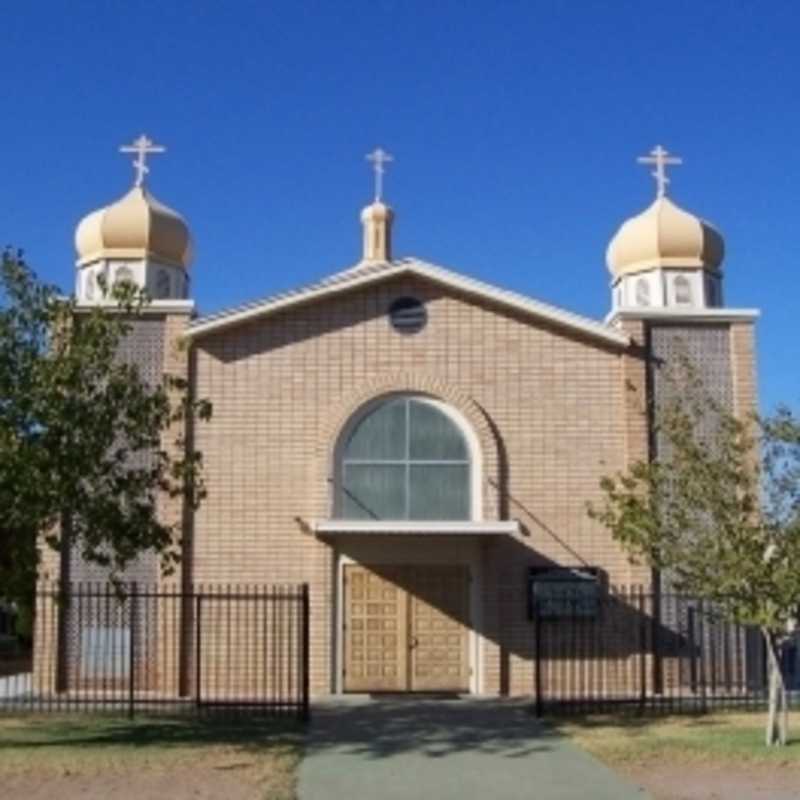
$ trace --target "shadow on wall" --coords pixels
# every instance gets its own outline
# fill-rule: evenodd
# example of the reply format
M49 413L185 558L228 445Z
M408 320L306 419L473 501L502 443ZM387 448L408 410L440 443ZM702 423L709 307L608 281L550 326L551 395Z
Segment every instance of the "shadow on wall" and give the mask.
M568 663L566 670L546 670L545 681L538 691L554 689L582 694L599 689L599 684L627 694L638 692L642 676L638 657L652 653L655 639L662 655L685 653L690 643L673 629L653 624L654 606L652 597L641 594L642 587L618 594L611 594L607 576L601 572L602 595L597 617L534 621L529 593L530 568L575 567L593 566L556 531L510 493L510 466L504 439L488 412L481 408L493 436L497 454L497 478L487 478L487 489L495 493L499 519L519 518L523 537L491 536L480 541L483 578L480 615L471 614L457 598L450 603L438 581L419 580L414 569L399 569L394 565L381 566L380 558L368 558L371 571L448 617L479 633L490 644L486 690L509 694L534 694L536 690L536 660ZM556 561L536 550L536 542L545 539L558 544L564 559ZM348 540L338 539L339 553L361 564L363 553ZM419 553L425 548L425 534L407 538L405 544ZM577 662L605 662L591 675L570 664ZM513 663L526 665L512 674ZM643 679L648 683L655 679L647 675Z

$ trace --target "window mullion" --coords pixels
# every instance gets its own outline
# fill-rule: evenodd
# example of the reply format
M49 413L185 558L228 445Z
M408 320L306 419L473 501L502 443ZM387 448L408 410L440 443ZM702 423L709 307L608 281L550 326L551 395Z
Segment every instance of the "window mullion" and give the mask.
M406 459L405 470L405 519L410 520L410 507L411 503L410 494L411 491L410 478L410 406L411 402L409 398L406 398L405 406L406 414L406 428L405 455Z

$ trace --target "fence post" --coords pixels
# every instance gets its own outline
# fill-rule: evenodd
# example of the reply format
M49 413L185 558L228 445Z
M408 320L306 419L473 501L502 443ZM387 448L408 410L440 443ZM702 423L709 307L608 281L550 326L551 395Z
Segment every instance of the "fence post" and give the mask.
M67 692L69 685L69 659L71 654L68 642L69 620L69 607L72 603L73 585L65 580L52 585L45 596L51 607L56 618L56 631L55 654L56 658L55 689L58 694Z
M653 657L653 693L657 695L664 695L664 680L661 645L661 636L663 632L662 621L662 610L661 583L658 579L651 590L651 629ZM667 599L671 599L673 595L669 595Z
M533 608L534 631L535 639L535 716L540 719L543 715L543 691L541 646L542 642L540 618L539 615L539 605L537 599L534 597L532 602Z
M310 608L309 587L309 583L303 583L302 588L302 668L302 720L307 723L310 718L310 654L309 650L310 642Z
M645 600L644 589L640 585L638 595L638 604L640 636L640 696L639 700L640 708L640 713L644 713L646 703L647 689L647 624L645 614Z
M706 606L702 598L698 605L699 614L697 620L699 647L699 679L702 702L702 712L706 714L708 710L707 699L707 673L705 657L705 647L707 631L707 623L705 618Z
M128 718L133 720L135 711L135 667L136 661L135 657L136 639L136 616L137 594L137 583L133 582L131 586L129 602L129 618L130 636L129 659L129 686L128 709Z
M690 681L690 687L693 694L697 693L698 686L695 629L695 606L689 605L687 612L687 628L689 651Z
M195 631L195 692L196 708L201 708L201 632L202 628L201 613L201 606L202 594L198 593L195 598L196 599L195 620L196 624Z

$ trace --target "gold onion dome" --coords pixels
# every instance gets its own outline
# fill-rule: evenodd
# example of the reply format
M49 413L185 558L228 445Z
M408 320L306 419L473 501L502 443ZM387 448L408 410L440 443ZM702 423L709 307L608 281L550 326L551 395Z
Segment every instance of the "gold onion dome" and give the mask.
M720 233L709 223L680 208L666 196L659 196L644 212L625 221L610 242L607 252L607 263L610 271L617 277L658 267L701 268L716 270L721 266L724 256L724 242Z
M188 268L192 259L192 243L188 225L180 214L161 203L142 185L135 185L124 197L112 204L89 214L80 222L76 230L75 241L79 266L104 258L137 259L148 259L168 265Z

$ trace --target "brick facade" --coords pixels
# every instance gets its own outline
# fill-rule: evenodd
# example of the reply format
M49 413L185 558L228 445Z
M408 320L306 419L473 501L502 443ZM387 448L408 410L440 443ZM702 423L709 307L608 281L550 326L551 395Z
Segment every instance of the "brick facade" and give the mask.
M631 566L621 551L586 513L586 502L600 499L598 476L622 468L647 454L647 425L641 410L645 388L645 365L641 349L615 347L415 277L406 276L198 338L195 347L196 393L214 403L213 420L197 427L195 445L203 452L209 495L195 518L192 575L194 583L310 582L312 611L312 690L319 695L336 688L334 610L338 556L417 564L434 557L473 565L480 578L482 677L480 691L522 693L531 691L533 634L527 615L526 574L531 564L589 565L601 567L612 584L647 583L646 571ZM455 407L469 421L480 444L482 506L484 519L519 519L522 535L477 542L472 536L448 540L402 539L384 534L370 544L319 539L309 532L314 521L331 517L332 456L339 431L360 406L380 395L400 391L427 393ZM429 320L424 330L411 336L395 333L385 314L393 298L410 294L426 301Z
M188 311L143 318L132 346L147 349L145 362L189 380L195 397L211 400L214 418L185 432L187 443L202 452L208 495L196 515L189 514L179 499L165 498L160 509L167 520L183 520L182 586L213 594L248 585L309 583L311 607L311 691L316 696L342 690L342 565L464 565L471 575L469 633L472 691L486 694L531 694L536 680L534 626L529 618L527 578L531 566L597 566L609 586L650 587L650 570L631 564L605 530L587 516L586 503L602 501L598 478L622 470L653 452L647 411L659 389L657 366L680 340L695 350L719 397L741 414L754 408L756 395L752 323L732 321L659 323L628 317L618 323L631 344L618 344L416 275L406 274L187 339ZM432 396L456 411L474 435L480 520L517 520L518 535L370 534L315 535L314 524L332 518L337 443L348 422L369 402L397 392ZM167 600L170 611L155 611L163 642L151 643L147 687L172 695L191 691L194 647L192 607ZM413 294L427 304L428 324L415 335L401 335L390 326L386 311L394 298ZM233 642L228 628L211 624L203 652L209 670L218 662L234 667L230 652L258 645L252 641ZM57 678L56 628L37 642L37 673ZM642 668L634 648L621 646L604 680ZM555 661L543 678L553 691L566 679ZM60 572L56 558L47 557L44 578L55 579ZM163 444L174 447L174 429ZM619 625L612 635L626 639Z

